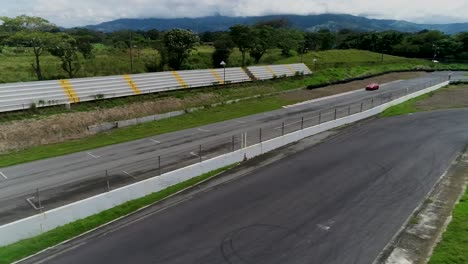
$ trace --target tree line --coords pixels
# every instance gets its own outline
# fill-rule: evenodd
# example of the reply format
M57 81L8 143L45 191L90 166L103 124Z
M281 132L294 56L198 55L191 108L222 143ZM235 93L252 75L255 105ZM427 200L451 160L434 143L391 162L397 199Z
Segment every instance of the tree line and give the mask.
M161 71L168 68L178 70L184 68L184 63L199 43L206 43L214 46L215 50L212 55L212 61L213 67L221 67L222 60L229 65L229 57L236 47L242 55L242 67L249 63L246 59L247 53L257 64L269 49L279 49L284 57L292 56L293 51L297 54L304 54L311 51L320 51L334 49L357 49L407 57L420 58L460 60L468 60L468 31L454 35L448 35L439 31L425 30L415 33L405 33L396 31L374 32L362 32L345 29L335 32L325 29L312 32L306 32L295 29L287 21L282 19L262 22L252 25L235 25L225 32L207 32L199 34L184 29L174 29L166 31L151 30L145 31L133 31L127 30L108 33L89 30L84 28L62 29L42 18L22 15L14 18L0 17L0 53L5 46L14 47L23 47L31 49L34 56L34 60L31 65L39 80L43 79L41 67L41 56L47 52L61 60L61 67L72 79L81 68L80 60L94 58L94 44L100 44L122 50L128 50L132 55L132 49L141 48L151 48L157 51L160 59L147 62L146 71Z

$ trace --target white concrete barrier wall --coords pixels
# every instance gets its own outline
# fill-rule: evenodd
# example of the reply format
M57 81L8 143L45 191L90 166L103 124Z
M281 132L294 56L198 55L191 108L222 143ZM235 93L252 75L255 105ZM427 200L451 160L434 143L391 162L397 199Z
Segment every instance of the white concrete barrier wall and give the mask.
M388 108L429 92L436 90L449 84L448 81L405 96L384 104L375 107L366 111L311 127L307 128L230 153L152 178L99 195L83 200L33 216L8 224L0 226L0 246L11 244L20 240L36 236L42 233L83 218L90 216L132 200L137 199L200 175L244 160L244 157L252 158L310 136L344 125L348 124L373 116L382 112Z

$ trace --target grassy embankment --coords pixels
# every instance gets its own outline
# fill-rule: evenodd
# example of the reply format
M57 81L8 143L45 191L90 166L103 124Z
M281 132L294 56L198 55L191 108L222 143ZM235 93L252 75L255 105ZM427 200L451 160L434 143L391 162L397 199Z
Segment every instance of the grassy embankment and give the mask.
M451 85L440 89L436 91L425 94L407 101L403 103L389 108L379 115L382 117L387 117L400 115L418 112L427 111L431 111L441 109L463 108L468 107L468 101L467 97L468 93L468 84L460 84L458 85Z
M429 262L429 264L464 264L468 263L468 192L466 192L454 209L451 222L443 235L441 242L437 245Z
M238 164L234 164L199 176L175 185L163 190L135 200L130 201L92 216L68 224L57 228L32 238L26 239L4 247L0 247L0 264L5 264L14 262L23 258L77 236L111 221L136 211L142 208L162 200L172 195L196 184L214 177L219 174L236 166Z

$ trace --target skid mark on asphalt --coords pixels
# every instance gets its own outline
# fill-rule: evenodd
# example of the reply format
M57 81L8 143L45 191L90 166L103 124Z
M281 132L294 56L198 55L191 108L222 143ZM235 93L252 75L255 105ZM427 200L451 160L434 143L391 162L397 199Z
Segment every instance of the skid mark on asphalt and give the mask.
M122 171L123 173L135 179L138 179L136 177L129 173L125 171Z
M332 220L330 220L325 223L321 224L317 224L317 227L322 230L325 231L329 231L332 227L334 223L334 221Z
M101 157L93 154L94 153L89 152L86 154L94 158L99 158Z

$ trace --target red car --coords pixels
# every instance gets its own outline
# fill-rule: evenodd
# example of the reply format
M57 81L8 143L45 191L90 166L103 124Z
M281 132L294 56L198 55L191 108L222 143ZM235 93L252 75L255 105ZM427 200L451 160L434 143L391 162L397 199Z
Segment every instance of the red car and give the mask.
M378 90L380 86L379 85L378 83L372 83L366 86L366 90Z

